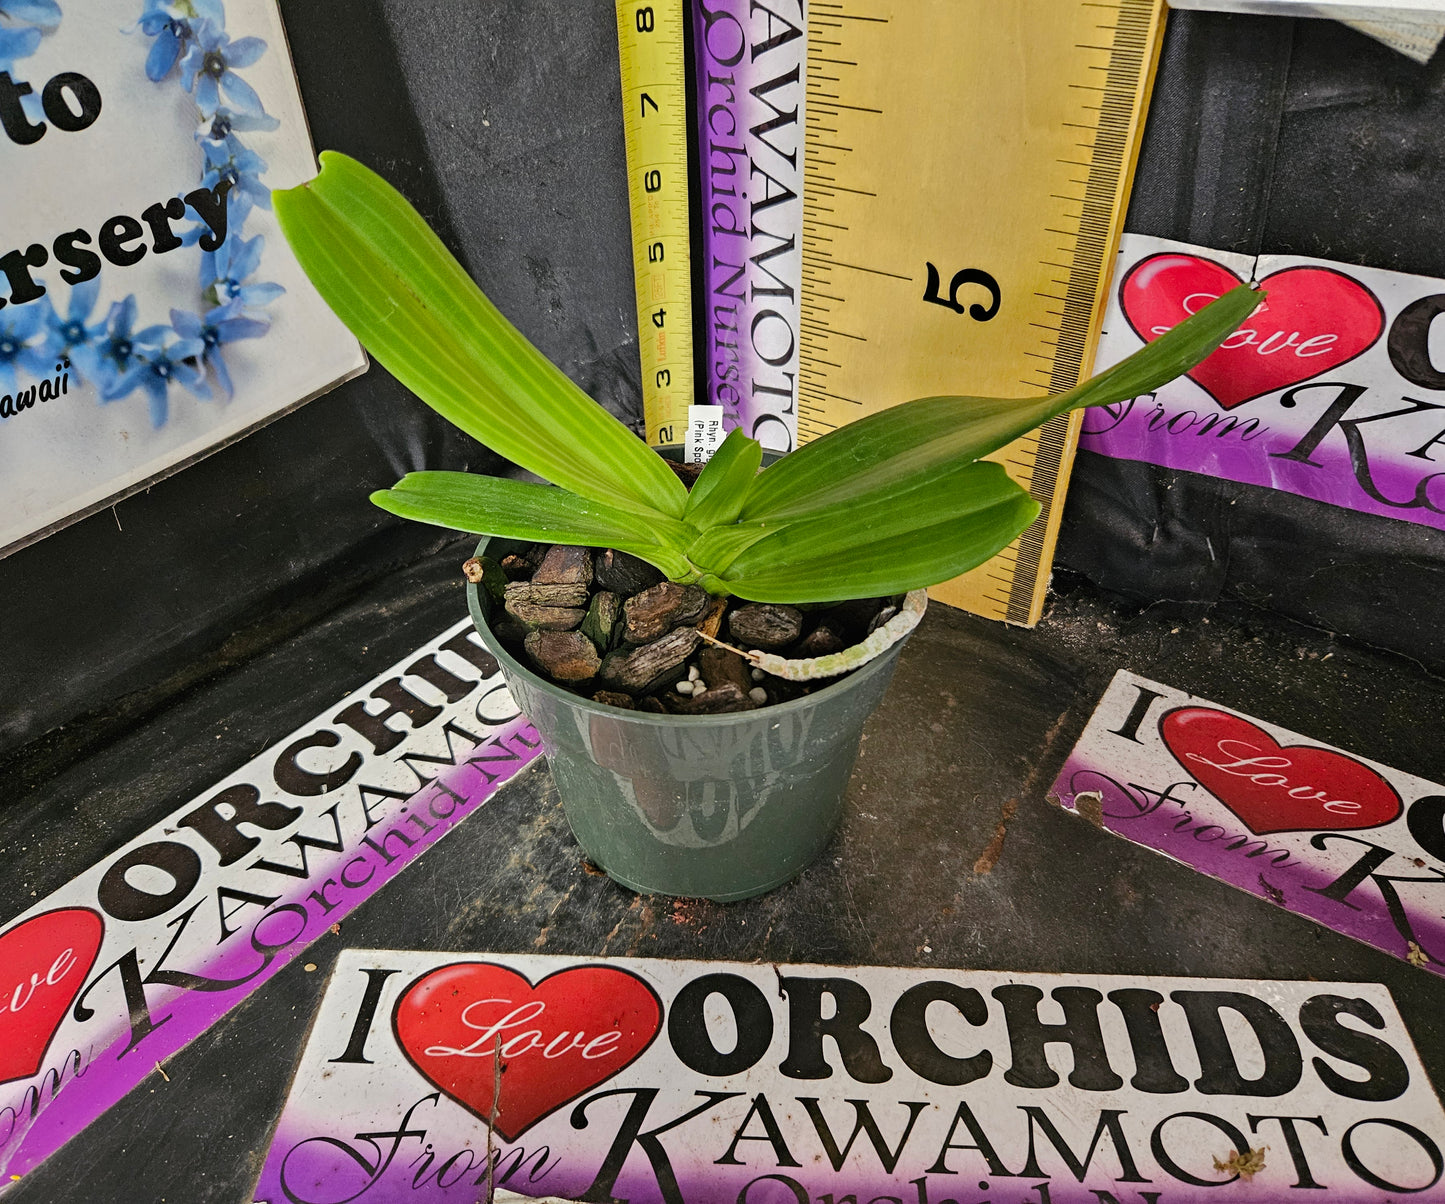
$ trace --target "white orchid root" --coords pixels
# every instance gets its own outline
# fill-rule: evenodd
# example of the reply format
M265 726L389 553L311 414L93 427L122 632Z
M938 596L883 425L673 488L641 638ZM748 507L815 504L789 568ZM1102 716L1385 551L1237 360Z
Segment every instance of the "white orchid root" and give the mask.
M898 613L857 644L839 652L817 657L794 660L759 650L745 650L702 633L703 638L711 644L731 650L744 657L754 668L789 681L799 682L835 676L858 668L880 655L905 637L917 626L927 605L927 591L919 589L908 592Z

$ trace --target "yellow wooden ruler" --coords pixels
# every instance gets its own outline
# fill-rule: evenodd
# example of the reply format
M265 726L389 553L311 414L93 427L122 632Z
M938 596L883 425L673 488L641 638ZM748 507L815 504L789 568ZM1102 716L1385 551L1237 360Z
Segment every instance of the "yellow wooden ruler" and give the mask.
M682 447L690 405L694 399L688 197L688 140L684 40L685 0L620 0L616 3L646 436L650 444L657 448Z
M1056 393L1074 386L1091 366L1162 34L1164 0L809 0L809 26L799 438L804 441L868 413L916 397L948 393L1000 396ZM1080 417L1060 419L994 455L1045 507L1038 521L1000 557L932 591L939 600L994 618L1032 625L1041 614Z

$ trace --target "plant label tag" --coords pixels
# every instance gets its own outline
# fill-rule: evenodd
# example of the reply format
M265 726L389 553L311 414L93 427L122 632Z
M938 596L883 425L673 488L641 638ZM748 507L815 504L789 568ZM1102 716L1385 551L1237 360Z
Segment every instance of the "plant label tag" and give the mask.
M726 434L723 425L724 407L719 405L689 405L688 410L688 423L685 454L687 464L702 464L707 462L721 444Z
M1050 792L1050 801L1118 835L1439 975L1445 969L1445 788L1121 670L1112 681Z
M539 736L511 699L496 663L465 620L423 645L12 921L0 931L0 1185L21 1177L97 1117L174 1052L215 1023L485 802L540 752Z
M1445 1117L1387 989L1377 984L1219 980L509 954L346 950L336 963L253 1196L257 1204L432 1204L532 1198L664 1204L1020 1204L1139 1204L1202 1199L1212 1190L1236 1204L1282 1200L1299 1187L1319 1201L1386 1201L1408 1191L1421 1200L1441 1200Z

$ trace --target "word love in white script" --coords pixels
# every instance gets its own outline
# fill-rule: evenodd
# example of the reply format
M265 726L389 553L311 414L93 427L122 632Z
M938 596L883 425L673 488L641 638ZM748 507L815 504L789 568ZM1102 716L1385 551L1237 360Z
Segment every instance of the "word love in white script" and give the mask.
M562 1030L548 1040L541 1028L527 1028L502 1040L502 1034L519 1028L542 1016L546 1009L545 1001L536 1000L514 1007L497 1021L481 1022L474 1014L478 1009L498 1004L509 1007L513 1000L492 998L472 1002L461 1013L460 1024L479 1033L472 1043L464 1047L433 1045L425 1049L426 1057L496 1057L500 1046L500 1055L508 1060L540 1049L544 1058L555 1059L577 1050L583 1059L595 1060L616 1052L613 1047L622 1038L620 1030L612 1030L588 1039L585 1033Z
M1269 355L1288 350L1301 359L1327 354L1340 338L1336 333L1325 333L1304 337L1301 332L1274 331L1263 337L1255 330L1247 325L1237 330L1221 344L1221 350L1234 350L1252 346L1259 355ZM1185 296L1182 305L1186 316L1191 316L1219 297L1216 293L1200 292ZM1173 327L1160 325L1152 328L1152 333L1156 338L1166 333ZM1268 312L1267 302L1258 312Z
M1220 740L1217 746L1220 755L1229 759L1222 761L1211 760L1199 753L1185 752L1185 759L1196 764L1202 764L1230 775L1244 778L1258 786L1282 789L1290 799L1320 802L1325 810L1337 813L1354 813L1362 809L1359 802L1342 799L1331 799L1328 792L1317 789L1311 784L1292 785L1287 775L1268 771L1295 768L1295 762L1289 757L1262 755L1258 747L1241 740Z
M41 986L56 986L63 980L75 964L74 949L68 948L59 954L43 977L38 971L31 973L28 980L22 980L17 983L7 999L0 995L0 1014L8 1013L15 1014L22 1010L30 1001Z

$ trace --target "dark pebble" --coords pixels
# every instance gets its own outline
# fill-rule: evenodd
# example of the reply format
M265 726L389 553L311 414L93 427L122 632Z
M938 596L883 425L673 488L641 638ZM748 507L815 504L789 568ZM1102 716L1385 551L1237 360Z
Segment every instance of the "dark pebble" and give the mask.
M801 639L789 654L794 659L804 659L827 655L843 650L848 645L842 635L825 622Z
M532 629L569 630L579 627L586 615L585 606L588 599L588 587L580 585L539 585L529 582L515 582L507 586L505 610Z
M601 591L593 595L581 629L603 653L614 647L614 636L621 610L621 601L617 594L608 591Z
M658 638L674 628L698 618L707 605L708 595L700 587L680 585L669 581L664 581L626 600L622 606L625 625L624 638L630 644L644 644Z
M572 631L579 627L585 618L586 612L578 608L553 607L522 603L514 604L509 602L506 609L529 631L547 630L556 631Z
M684 627L673 631L659 639L635 648L611 652L602 663L600 677L609 685L634 694L644 694L657 687L665 687L685 674L685 663L702 639L696 629Z
M588 680L597 675L601 662L596 649L586 636L576 631L540 630L533 632L526 637L524 646L527 653L546 673L562 682L578 682Z
M536 605L586 608L590 592L584 584L540 584L532 582L516 582L507 585L506 598L509 605L514 601Z
M512 582L529 580L535 567L525 557L515 554L510 554L501 559L501 567L508 581Z
M712 690L728 683L736 686L745 697L753 685L750 667L743 657L728 649L709 646L703 648L699 655L699 670L701 678Z
M701 618L694 624L704 635L714 638L719 636L723 618L731 601L729 597L711 597Z
M666 705L672 713L689 715L730 713L756 709L760 705L749 697L747 691L739 688L735 683L729 682L712 687L700 695L686 696L670 694L666 696Z
M664 573L642 560L629 554L610 549L594 553L594 580L597 587L626 597L640 592L664 580Z
M630 695L618 691L600 690L592 695L592 700L599 703L624 709L636 709L636 702Z
M754 603L741 606L731 611L728 617L729 631L732 641L749 649L775 650L785 646L800 638L802 627L802 613L795 607L765 603Z
M871 634L894 617L900 612L900 607L890 605L882 608L873 619L867 629L867 634Z
M706 465L690 463L683 463L669 460L668 465L690 491Z
M533 585L579 585L586 587L592 583L594 574L591 549L572 545L553 545L548 550L544 558L532 577Z
M885 600L878 598L845 601L837 604L818 614L817 619L818 626L825 626L835 633L843 642L844 647L860 642L871 630L870 625L878 613Z

